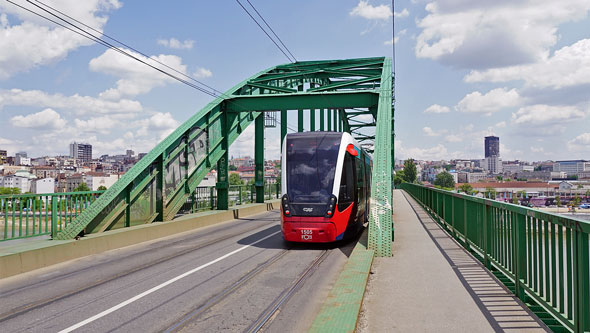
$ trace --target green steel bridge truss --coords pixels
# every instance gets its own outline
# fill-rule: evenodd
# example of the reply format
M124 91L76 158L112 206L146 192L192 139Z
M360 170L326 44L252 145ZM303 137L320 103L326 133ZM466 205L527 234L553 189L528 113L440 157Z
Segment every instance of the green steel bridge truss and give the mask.
M369 246L379 256L390 256L393 237L392 200L392 180L394 145L393 76L390 57L300 62L272 67L245 80L212 101L178 128L144 157L70 224L56 235L55 239L72 239L82 232L93 233L141 224L172 220L206 175L213 168L217 168L217 209L227 209L229 184L228 169L228 149L234 140L253 122L255 127L255 180L257 202L264 202L264 112L280 111L281 142L287 132L287 111L297 111L299 132L304 130L304 112L308 112L309 131L345 131L350 133L373 154L373 170L369 232Z

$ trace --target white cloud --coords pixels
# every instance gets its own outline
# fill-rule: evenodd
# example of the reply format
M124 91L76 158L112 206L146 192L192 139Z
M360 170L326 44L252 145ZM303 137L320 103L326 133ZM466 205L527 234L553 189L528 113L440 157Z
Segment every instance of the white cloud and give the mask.
M64 28L56 26L7 2L0 2L0 9L1 14L0 23L0 75L0 79L6 79L19 72L30 70L39 66L54 63L63 59L72 51L80 47L94 44L95 43ZM101 31L109 18L103 14L111 10L120 8L121 4L115 0L100 0L72 1L61 1L59 5L60 10L77 19ZM10 25L6 13L15 16L23 22L16 25ZM23 1L22 6L29 8L37 8Z
M567 142L568 150L569 150L573 152L581 152L587 154L584 156L588 156L590 153L590 132L586 132L588 133L583 133L571 140Z
M445 137L445 140L448 142L462 142L463 140L463 136L459 135L451 134Z
M136 133L136 137L147 136L152 136L157 137L161 140L163 139L175 130L179 126L179 122L174 119L170 112L164 113L158 112L153 115L149 118L138 122L139 128Z
M179 122L175 120L170 113L155 113L143 118L136 119L132 122L124 122L115 115L109 115L91 118L86 120L77 118L72 121L73 125L66 126L62 128L36 133L29 141L36 151L41 151L45 154L63 154L71 141L78 141L87 142L93 145L93 151L96 157L102 154L120 154L127 149L131 149L141 152L148 152L159 142L165 138L179 126Z
M0 90L0 111L6 106L23 106L40 107L71 110L79 114L106 114L117 113L130 114L139 112L143 109L140 102L127 99L123 99L118 101L108 101L103 99L86 96L81 96L77 94L70 96L65 96L61 94L49 94L43 91L37 90L31 90L11 89L9 90Z
M157 42L160 45L174 49L192 49L194 45L194 41L192 40L186 40L182 42L175 38L172 38L168 39L158 39Z
M495 127L500 128L505 128L507 124L506 123L505 121L500 121L502 122L498 122L495 126Z
M412 147L408 148L404 147L404 146L401 140L395 140L395 150L396 158L400 159L404 159L411 158L419 160L447 160L455 158L461 158L462 153L458 152L449 152L445 146L441 144L438 144L435 146L427 148Z
M456 105L455 109L462 112L490 114L501 110L505 108L517 106L521 104L521 99L516 89L509 90L506 88L497 88L490 91L484 95L477 91L468 94Z
M197 78L201 79L204 78L208 78L212 76L212 72L210 70L203 68L198 68L194 73L193 75Z
M421 58L430 58L455 67L480 69L518 65L540 61L548 57L550 48L554 46L558 39L557 30L560 24L583 19L590 9L590 1L566 0L557 2L552 0L488 1L459 1L435 0L426 5L427 16L416 23L422 31L417 38L416 55Z
M425 135L433 137L435 136L439 136L447 132L446 130L442 130L438 132L434 131L432 128L428 127L423 127L423 129L422 129Z
M553 56L543 59L536 63L532 64L517 66L512 66L504 68L491 69L484 71L473 71L465 77L465 81L470 83L477 82L504 82L518 80L523 80L527 86L539 88L545 88L547 87L557 89L572 86L590 83L590 39L582 39L569 46L566 46L556 51Z
M544 152L544 148L542 147L533 147L531 146L530 148L531 152L536 153L542 153Z
M586 112L575 106L561 106L539 105L532 105L530 106L522 107L516 112L512 114L512 119L515 124L530 126L531 125L555 125L561 123L577 120L581 120L587 116Z
M21 115L13 117L10 120L11 124L16 127L28 128L43 129L59 129L64 128L67 122L62 118L61 118L60 114L53 110L48 108L40 112L24 116Z
M18 151L21 151L25 149L26 149L30 148L27 146L22 142L0 137L0 147L2 147L2 150L6 150L8 155L12 155Z
M391 8L387 5L372 6L368 1L361 0L355 8L353 8L349 14L352 16L359 16L371 20L385 20L392 16Z
M442 106L437 104L435 104L430 106L423 112L426 113L448 113L450 112L450 108L446 106Z
M394 43L398 43L399 40L401 36L405 35L407 33L407 29L402 29L404 30L399 31L395 37L388 41L386 41L385 40L384 45L393 45Z
M404 18L409 16L409 12L407 8L405 8L400 12L394 12L394 16L398 18Z
M135 96L149 92L155 87L163 86L169 83L176 82L175 80L139 62L112 49L108 49L101 55L91 60L88 67L93 71L109 74L121 78L116 82L117 87L109 89L99 95L103 98L113 100L119 99L125 96ZM161 68L169 72L170 70L157 63L149 59L154 59L182 73L186 73L186 67L183 63L180 57L173 55L160 55L147 58L141 55L125 49L126 53L131 53L133 56L153 65L154 67Z
M405 8L400 12L392 13L391 7L388 5L384 5L384 4L376 6L369 4L369 1L361 0L356 7L351 10L349 14L351 16L358 16L370 20L388 20L393 14L397 18L404 18L409 16L409 11Z
M108 134L113 131L117 132L117 131L122 125L121 121L109 116L103 116L101 117L95 117L85 120L75 119L74 123L78 130L89 133L93 133Z
M384 45L391 45L398 43L399 39L399 38L397 35L396 37L388 41L386 41L385 40Z

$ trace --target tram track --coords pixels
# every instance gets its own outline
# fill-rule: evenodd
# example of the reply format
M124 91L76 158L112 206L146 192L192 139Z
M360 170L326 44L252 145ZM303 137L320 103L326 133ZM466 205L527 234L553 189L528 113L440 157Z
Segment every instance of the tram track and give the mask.
M42 308L51 304L83 293L97 287L116 280L169 261L190 253L229 239L237 237L246 233L249 233L268 226L274 223L274 221L264 225L260 225L237 232L232 233L223 237L216 238L206 242L195 245L183 250L160 258L147 263L94 282L88 285L51 297L46 298L27 304L14 308L7 312L0 313L0 323L4 322L19 316L27 312ZM17 288L0 294L1 297L6 297L22 291L22 288ZM184 239L167 244L167 246L183 243L191 240ZM61 276L62 279L68 277L74 276L77 272L65 274L66 277ZM56 281L60 279L60 275L50 280ZM96 269L96 265L90 268L85 269ZM42 284L47 284L45 280ZM30 285L27 289L31 289Z
M323 250L321 253L290 286L283 291L264 311L244 332L258 332L269 325L279 312L282 306L286 304L295 293L312 275L329 254L330 250Z
M165 330L166 333L179 332L191 322L195 320L207 310L217 304L238 289L244 286L249 281L267 268L271 266L276 262L287 254L290 249L285 249L274 256L262 264L250 271L230 286L224 289L220 292L195 309L184 316L178 321Z
M176 332L180 332L191 324L199 320L203 314L213 307L245 286L250 281L272 266L292 250L291 246L277 254L244 275L238 280L209 299L196 308L185 315L179 320L163 331L167 333ZM293 281L293 282L278 295L248 327L244 332L257 332L269 325L272 320L280 310L301 287L307 279L311 277L318 267L325 259L330 254L330 250L321 250L320 254L309 264L305 268Z

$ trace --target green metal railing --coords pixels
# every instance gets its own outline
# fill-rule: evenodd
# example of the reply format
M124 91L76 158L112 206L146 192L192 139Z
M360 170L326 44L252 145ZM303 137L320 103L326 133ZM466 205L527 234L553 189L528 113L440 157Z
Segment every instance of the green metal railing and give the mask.
M481 260L487 268L497 271L507 279L503 282L554 331L567 330L575 332L590 332L590 249L589 244L590 222L564 216L552 214L529 208L413 184L402 184L401 188L414 197L436 221L442 225L461 243Z
M40 194L0 195L0 241L46 235L53 235L68 225L85 209L104 191L92 191L90 192L70 192L64 193Z
M217 191L215 187L197 187L193 194L188 198L178 214L184 214L195 213L199 211L215 209L217 208ZM252 203L256 202L256 185L231 185L229 188L229 205L232 206ZM278 199L280 196L280 183L274 184L264 184L264 193L265 199L269 200L274 198Z
M0 195L0 241L10 240L47 235L53 236L67 226L105 191L93 191L91 192L70 192L64 193L42 194ZM194 213L198 211L213 209L217 208L217 191L215 187L197 187L188 198L178 214L185 214ZM244 185L240 186L230 186L229 190L230 196L230 206L256 202L256 187L252 185ZM264 184L264 195L267 200L280 197L280 184Z

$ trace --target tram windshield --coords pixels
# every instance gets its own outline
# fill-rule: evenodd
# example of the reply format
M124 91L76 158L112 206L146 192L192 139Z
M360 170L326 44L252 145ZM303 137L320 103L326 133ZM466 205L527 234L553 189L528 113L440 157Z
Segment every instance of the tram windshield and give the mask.
M333 188L336 165L341 138L341 133L303 133L291 135L287 137L286 175L287 187L287 193L291 202L308 203L323 203L328 202Z

